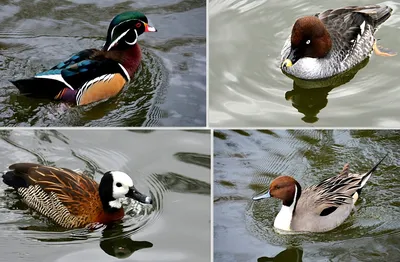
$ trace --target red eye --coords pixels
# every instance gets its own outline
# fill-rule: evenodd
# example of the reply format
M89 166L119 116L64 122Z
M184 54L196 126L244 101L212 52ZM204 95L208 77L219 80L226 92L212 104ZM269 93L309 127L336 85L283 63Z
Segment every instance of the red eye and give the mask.
M141 23L137 23L136 26L138 29L141 25Z

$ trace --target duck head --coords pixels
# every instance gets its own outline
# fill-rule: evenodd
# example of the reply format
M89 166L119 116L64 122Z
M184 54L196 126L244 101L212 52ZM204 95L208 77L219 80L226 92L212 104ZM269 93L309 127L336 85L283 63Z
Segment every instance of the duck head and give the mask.
M113 19L110 24L108 29L106 42L103 48L103 51L109 51L115 48L120 50L128 48L136 44L138 40L138 36L145 32L158 32L155 28L149 25L147 17L143 13L136 11L129 11L117 15Z
M141 193L134 187L132 179L125 173L120 171L107 171L103 176L100 183L99 188L99 192L100 198L102 202L104 210L108 211L117 210L122 207L122 199L128 197L145 204L152 204L152 199L149 197Z
M264 194L259 195L252 198L255 201L267 198L276 198L282 200L284 206L291 206L294 200L299 198L301 193L301 187L299 183L293 178L289 176L279 176L278 178L274 179L271 183L269 187L269 191Z
M282 68L285 67L290 67L294 65L298 60L305 57L316 58L323 58L328 54L332 47L332 41L330 36L325 26L319 18L315 16L309 16L298 19L292 28L291 39L291 49L289 54L282 64Z

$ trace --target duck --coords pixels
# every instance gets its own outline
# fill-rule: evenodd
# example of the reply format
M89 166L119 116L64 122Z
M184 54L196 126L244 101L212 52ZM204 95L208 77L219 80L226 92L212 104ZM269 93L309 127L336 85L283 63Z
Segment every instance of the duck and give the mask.
M317 80L326 79L344 72L352 68L371 56L373 49L377 55L386 56L394 56L395 53L385 52L376 45L376 40L374 35L378 27L390 17L393 9L384 5L369 5L367 6L351 6L335 9L330 9L312 16L307 16L297 19L292 28L292 30L281 51L280 68L283 73L294 78L306 80Z
M8 171L4 172L2 178L4 183L13 188L26 204L35 211L48 218L56 224L64 228L70 229L77 228L97 228L102 225L108 225L120 221L124 216L124 210L122 206L123 199L130 198L137 203L147 204L151 205L153 202L151 198L141 193L134 187L132 179L125 173L121 171L109 171L105 172L99 184L93 179L66 168L61 168L32 163L15 163L10 166Z
M299 183L292 176L279 176L272 181L266 193L257 195L252 198L253 202L268 198L276 198L282 200L282 207L274 221L274 228L278 229L278 232L325 232L334 229L340 225L350 216L351 212L354 208L362 189L365 185L372 174L386 157L386 154L372 169L363 174L357 174L349 173L349 164L345 164L341 173L337 175L324 180L318 184L302 189Z
M105 44L101 50L95 49L87 49L74 54L68 59L45 71L37 74L30 78L9 81L17 88L21 94L29 97L46 99L81 105L85 105L112 97L116 96L122 89L125 85L131 81L141 62L141 50L138 43L138 37L145 32L157 32L156 28L149 25L148 19L143 13L136 11L129 11L118 14L114 17L109 25Z

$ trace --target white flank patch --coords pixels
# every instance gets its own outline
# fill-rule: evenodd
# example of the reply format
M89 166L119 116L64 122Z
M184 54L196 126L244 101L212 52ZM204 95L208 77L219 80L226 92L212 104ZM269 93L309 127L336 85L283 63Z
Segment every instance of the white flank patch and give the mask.
M290 225L292 220L294 207L296 203L297 199L297 186L295 186L295 193L293 203L288 207L284 205L282 205L282 207L280 211L276 217L274 222L274 226L275 228L287 231L291 231Z
M131 30L129 28L128 30L124 32L116 39L112 42L107 50L108 51L123 37Z
M130 77L128 72L122 64L118 63L121 68L123 71L128 80L129 83L130 81Z
M50 79L62 82L63 83L72 90L74 90L71 85L68 84L63 78L61 74L56 74L58 75L45 75L35 76L35 78L41 78Z
M355 204L358 199L359 196L357 192L355 192L352 197L353 199L353 206Z
M365 19L362 24L360 26L361 31L361 35L364 33L366 24Z

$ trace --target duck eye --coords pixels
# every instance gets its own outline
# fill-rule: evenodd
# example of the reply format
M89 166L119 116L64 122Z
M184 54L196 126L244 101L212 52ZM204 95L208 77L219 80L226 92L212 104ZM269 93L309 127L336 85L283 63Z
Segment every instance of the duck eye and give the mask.
M281 187L280 186L276 186L276 189L280 189Z
M117 188L118 187L122 187L122 185L119 181L118 183L116 183Z
M311 41L309 39L308 41L307 39L306 44L309 45Z
M141 23L139 21L136 25L137 28L141 27Z

